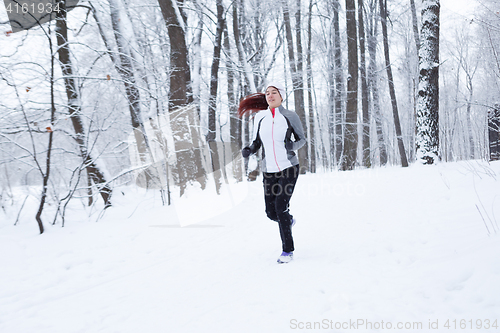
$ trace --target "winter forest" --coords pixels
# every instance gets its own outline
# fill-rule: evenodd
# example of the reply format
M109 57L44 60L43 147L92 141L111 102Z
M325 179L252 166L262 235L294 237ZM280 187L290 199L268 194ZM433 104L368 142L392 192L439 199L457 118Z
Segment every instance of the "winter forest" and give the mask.
M318 170L349 170L390 165L406 166L417 161L432 164L434 160L453 161L489 158L487 114L496 108L500 97L499 27L498 0L476 1L473 20L455 15L453 24L441 21L439 0L277 1L156 1L110 0L104 1L57 2L62 10L52 12L52 21L33 25L31 29L12 32L7 16L2 17L0 149L0 203L4 211L18 206L14 201L37 200L40 204L36 219L43 233L43 223L64 223L66 207L72 199L103 208L112 205L113 189L126 183L157 191L166 205L193 186L205 189L208 183L215 184L215 194L230 181L240 182L258 174L258 160L242 159L239 151L249 143L253 122L248 117L238 118L236 112L239 100L249 94L261 91L268 80L279 80L286 88L285 108L296 110L307 132L307 146L299 151L301 173L314 173ZM446 38L440 37L440 24L447 25ZM57 208L45 213L45 204ZM22 195L13 189L24 188Z
M498 258L500 155L500 0L11 0L0 6L0 286L0 320L1 333L132 332L283 332L319 329L330 332L350 332L352 327L366 331L474 331L498 327L500 263ZM262 151L244 158L241 150L253 143L254 115L238 117L238 105L244 97L265 90L269 82L280 82L286 94L282 106L301 121L307 143L297 151L300 172L289 208L293 215L294 261L285 265L277 265L282 225L266 215L262 182L264 175Z

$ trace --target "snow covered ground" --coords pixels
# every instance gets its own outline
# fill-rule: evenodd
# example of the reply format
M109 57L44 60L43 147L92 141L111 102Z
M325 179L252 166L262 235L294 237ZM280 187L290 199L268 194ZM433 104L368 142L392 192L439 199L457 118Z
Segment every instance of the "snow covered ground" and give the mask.
M113 196L114 206L97 222L98 211L89 216L74 210L63 228L45 223L46 233L40 236L33 218L34 203L25 209L17 226L11 225L17 213L0 216L0 333L141 332L273 332L317 331L326 332L381 331L406 332L453 332L500 331L500 244L498 219L500 215L500 162L490 163L474 161L405 168L394 167L300 176L290 209L298 221L293 230L296 248L294 262L278 265L276 260L281 251L277 224L268 220L264 213L261 181L235 185L218 200L210 193L194 193L175 206L163 207L158 193L125 188ZM204 219L195 216L202 213L210 214Z

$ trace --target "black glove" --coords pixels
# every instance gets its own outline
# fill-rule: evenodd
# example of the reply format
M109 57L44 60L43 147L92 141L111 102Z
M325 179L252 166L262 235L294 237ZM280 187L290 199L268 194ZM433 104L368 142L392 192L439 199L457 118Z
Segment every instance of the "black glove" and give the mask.
M293 150L293 146L294 142L290 141L289 141L285 143L285 146L286 150Z
M243 158L246 158L250 156L251 152L251 151L250 147L246 147L242 149L242 154Z

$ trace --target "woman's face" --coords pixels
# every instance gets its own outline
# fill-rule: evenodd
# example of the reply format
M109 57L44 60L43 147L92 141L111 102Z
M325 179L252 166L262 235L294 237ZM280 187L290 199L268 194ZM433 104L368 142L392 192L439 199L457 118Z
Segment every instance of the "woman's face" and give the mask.
M270 109L275 108L280 106L283 100L278 90L274 87L268 87L266 91L266 100L269 105Z

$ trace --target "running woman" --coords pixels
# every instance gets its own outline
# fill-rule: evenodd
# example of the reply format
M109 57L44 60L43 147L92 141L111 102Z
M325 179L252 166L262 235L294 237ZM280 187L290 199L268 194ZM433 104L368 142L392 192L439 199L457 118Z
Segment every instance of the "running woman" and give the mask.
M256 153L262 146L262 165L265 200L265 208L267 216L272 220L278 222L282 244L282 253L278 259L278 263L289 263L293 258L294 244L291 230L296 221L289 212L289 204L300 170L298 158L295 151L304 146L306 141L300 119L296 113L285 109L282 105L283 100L286 96L283 87L276 83L271 83L266 88L265 93L258 93L250 95L241 100L238 111L240 117L247 113L256 113L254 120L253 142L250 146L243 148L242 154L245 158Z

